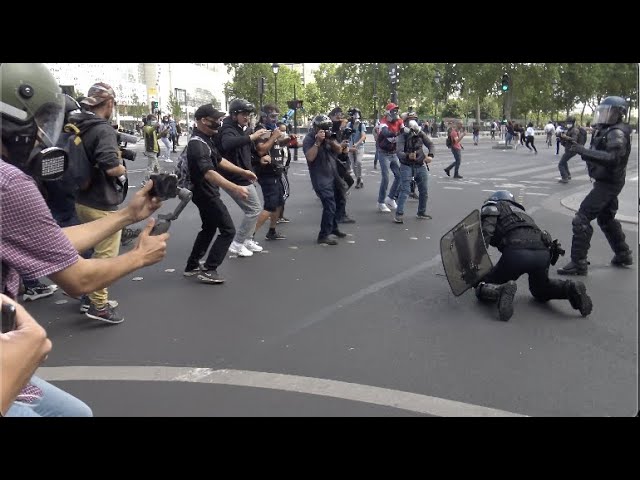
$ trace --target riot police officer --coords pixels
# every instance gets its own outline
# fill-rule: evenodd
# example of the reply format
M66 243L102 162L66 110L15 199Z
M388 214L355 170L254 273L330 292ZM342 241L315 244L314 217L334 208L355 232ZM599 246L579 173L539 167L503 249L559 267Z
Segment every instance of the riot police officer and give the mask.
M495 246L502 254L500 260L475 288L478 299L498 303L499 319L507 322L513 314L513 301L517 288L516 280L526 272L529 276L529 289L534 298L542 302L554 299L568 299L574 309L579 310L582 316L590 315L592 308L592 302L586 291L584 283L580 281L550 279L548 276L549 264L555 264L558 254L562 253L557 242L553 242L549 233L540 229L532 218L526 214L523 206L516 202L512 193L503 189L493 193L485 202L481 210L482 231L485 244Z
M591 192L585 197L572 221L573 233L571 252L571 261L564 267L557 270L560 275L586 275L588 268L587 256L593 231L591 222L596 219L614 253L611 263L616 266L627 266L633 263L631 251L625 239L620 222L614 218L618 209L618 196L625 183L626 168L631 149L630 127L622 121L627 112L626 102L622 97L611 96L604 99L594 113L593 127L595 128L589 149L578 143L572 143L569 148L587 162L589 176L595 180Z

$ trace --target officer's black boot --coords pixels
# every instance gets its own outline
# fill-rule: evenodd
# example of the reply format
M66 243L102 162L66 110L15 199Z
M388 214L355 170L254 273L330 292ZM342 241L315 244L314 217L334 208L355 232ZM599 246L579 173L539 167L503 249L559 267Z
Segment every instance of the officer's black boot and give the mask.
M585 260L572 260L566 265L558 269L557 273L561 275L587 275L588 269L588 262Z
M580 312L583 317L587 316L591 313L593 305L591 299L586 292L586 288L583 282L579 281L571 281L568 287L568 298L572 307Z
M631 251L626 251L628 252L616 253L610 263L617 266L629 266L633 264L633 257Z
M517 285L515 281L508 281L507 283L500 285L485 283L481 283L476 290L476 294L479 299L493 302L497 301L498 305L499 319L502 321L508 321L513 314L513 302L517 289Z

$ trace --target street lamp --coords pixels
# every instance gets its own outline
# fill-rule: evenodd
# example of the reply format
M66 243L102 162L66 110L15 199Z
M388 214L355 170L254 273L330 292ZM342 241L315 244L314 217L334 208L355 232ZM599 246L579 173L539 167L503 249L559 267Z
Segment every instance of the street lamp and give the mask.
M441 76L439 72L437 71L434 77L434 83L436 84L435 95L435 120L437 123L437 119L438 101L439 99L438 92Z
M279 70L279 64L274 62L271 66L272 70L274 74L274 78L275 98L275 104L277 105L278 102L277 77Z

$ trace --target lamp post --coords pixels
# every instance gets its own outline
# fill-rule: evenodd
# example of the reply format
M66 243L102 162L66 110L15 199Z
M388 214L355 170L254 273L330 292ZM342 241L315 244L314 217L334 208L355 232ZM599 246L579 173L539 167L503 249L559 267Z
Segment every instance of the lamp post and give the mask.
M434 117L435 117L434 121L437 126L437 117L438 103L439 97L438 93L441 76L440 74L437 70L436 73L434 77L434 83L436 84L435 93L435 113Z
M279 64L274 62L271 66L274 76L274 80L275 96L274 94L275 99L275 103L277 106L278 100L277 77L279 70Z
M397 92L398 84L398 64L389 64L389 71L388 69L391 91L391 102L397 105L398 103L398 90Z

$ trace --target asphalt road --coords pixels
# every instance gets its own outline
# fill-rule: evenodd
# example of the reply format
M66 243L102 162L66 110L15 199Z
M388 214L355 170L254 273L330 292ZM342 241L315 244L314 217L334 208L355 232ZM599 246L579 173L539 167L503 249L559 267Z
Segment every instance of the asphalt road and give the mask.
M437 153L431 167L428 210L434 220L416 220L417 200L407 202L404 225L393 224L391 215L376 210L379 170L373 170L373 143L366 142L364 189L351 192L346 209L358 223L342 227L350 235L333 247L315 245L322 208L312 191L304 157L290 167L291 194L285 213L293 221L278 228L288 239L275 242L264 241L265 229L255 237L266 249L250 258L228 257L218 271L228 280L222 286L202 285L181 275L200 224L197 208L191 203L172 227L166 260L120 280L110 288L110 297L118 300L126 322L109 326L78 313L78 303L60 294L28 304L28 308L46 327L55 347L39 374L86 401L98 416L618 416L637 414L637 321L638 265L622 270L608 265L613 254L595 222L588 277L582 277L594 302L593 314L584 319L565 300L539 304L531 299L525 276L519 280L514 315L509 323L498 322L496 309L478 303L472 291L455 298L448 287L439 256L439 238L496 189L510 189L541 224L570 249L572 212L560 200L590 187L583 162L571 159L573 182L568 185L558 184L557 157L541 140L537 157L526 150L495 151L487 138L475 147L468 136L463 142L462 181L446 177L442 169L453 160L442 139L436 141ZM146 160L141 154L136 162L129 163L131 185L140 184ZM629 162L628 187L637 191L638 161L637 148ZM638 225L624 222L624 228L637 259ZM237 225L242 215L236 204L222 194ZM169 200L161 211L173 209L177 200ZM495 264L500 254L490 251ZM556 267L569 261L564 256Z

